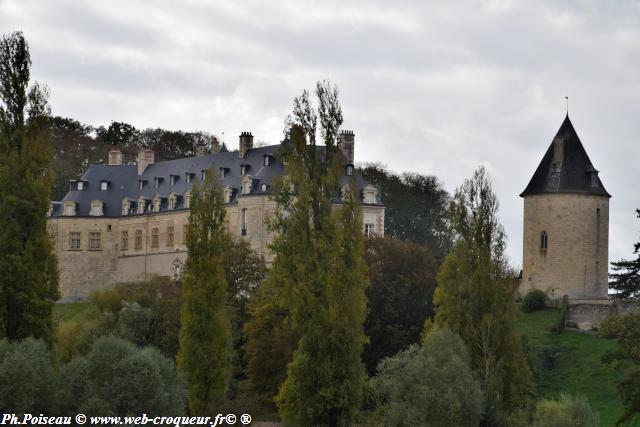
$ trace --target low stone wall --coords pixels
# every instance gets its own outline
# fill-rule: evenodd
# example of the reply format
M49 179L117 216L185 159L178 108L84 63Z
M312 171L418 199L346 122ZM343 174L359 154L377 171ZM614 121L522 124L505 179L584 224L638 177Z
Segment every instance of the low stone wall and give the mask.
M575 301L570 301L566 325L574 327L583 330L592 330L599 329L602 322L608 317L612 315L636 313L640 313L640 301L636 300L604 300L582 301Z

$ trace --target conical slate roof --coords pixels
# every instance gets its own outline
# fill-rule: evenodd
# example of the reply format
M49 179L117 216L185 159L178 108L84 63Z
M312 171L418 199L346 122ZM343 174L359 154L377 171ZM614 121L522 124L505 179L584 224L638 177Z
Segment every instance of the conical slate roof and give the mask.
M583 193L611 197L604 187L579 138L570 120L567 115L525 190L519 195L523 197L536 194L553 193Z

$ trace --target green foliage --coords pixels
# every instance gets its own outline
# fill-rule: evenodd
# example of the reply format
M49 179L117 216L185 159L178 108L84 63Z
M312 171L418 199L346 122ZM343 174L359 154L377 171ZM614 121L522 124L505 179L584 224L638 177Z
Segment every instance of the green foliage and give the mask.
M203 185L194 184L187 236L188 255L182 286L180 348L177 359L179 367L185 374L189 387L189 406L191 414L201 414L221 403L226 397L232 375L232 344L231 326L227 309L228 295L228 286L225 275L224 263L225 249L229 246L225 223L225 208L215 172L212 168L206 175L206 179Z
M611 297L622 299L636 299L640 297L640 242L634 244L634 253L638 256L633 260L622 260L611 263L611 268L614 273L610 274L609 288L617 291ZM635 210L639 219L640 217L640 209Z
M185 414L185 385L173 362L154 348L148 347L141 349L126 341L112 337L103 337L93 343L91 350L87 356L74 359L62 367L56 386L55 402L59 413L67 413L81 412L90 415L139 415L146 412L149 416Z
M525 295L522 301L522 307L523 311L528 312L540 310L545 308L547 300L547 296L545 292L539 289L532 289Z
M418 342L426 319L433 316L433 295L436 285L437 263L431 252L427 247L408 241L404 241L386 237L374 237L365 240L365 257L368 268L370 285L367 291L368 311L365 323L365 333L369 338L369 342L365 347L363 358L370 373L373 373L379 361Z
M276 257L265 283L251 308L252 318L245 328L247 335L246 356L249 376L254 388L264 393L272 393L273 387L281 382L286 366L286 376L276 399L282 419L289 425L348 424L360 408L366 372L360 358L366 338L362 332L366 305L365 290L367 283L360 205L354 181L342 187L342 205L334 211L332 200L340 191L340 178L343 168L343 159L336 144L342 115L335 87L319 82L315 90L319 100L318 114L314 111L306 91L294 101L294 119L290 119L289 142L282 151L286 176L276 180L274 196L278 208L271 224L276 234L272 249ZM318 120L323 149L317 143Z
M429 176L412 173L396 174L387 170L382 166L375 164L369 164L359 170L365 179L379 187L385 204L385 235L391 237L402 240L409 240L428 247L440 264L452 246L454 237L449 218L448 209L451 197L444 188L442 183L434 176Z
M47 413L51 408L51 398L53 391L55 373L51 365L50 356L44 341L29 338L25 340L14 342L0 341L0 411L7 413Z
M518 285L513 273L508 267L504 255L505 241L504 232L497 218L498 202L485 171L481 168L457 190L451 209L453 224L458 235L458 241L445 260L437 278L438 286L434 295L436 310L435 323L460 335L469 349L472 368L480 380L485 397L484 417L487 424L504 425L509 415L525 408L533 384L522 340L514 327L519 312L515 299Z
M372 385L384 410L384 425L395 426L409 426L418 425L438 427L461 426L478 426L482 415L482 395L479 383L474 377L470 365L468 353L464 343L458 336L446 330L432 329L426 336L422 346L413 345L392 357L383 360L378 367L378 374L372 381Z
M603 361L617 366L624 365L630 366L630 371L626 378L618 383L618 389L622 398L625 408L625 412L618 421L618 425L627 422L640 420L640 314L635 313L627 315L623 319L623 324L618 336L619 348L617 351L608 353L603 357Z
M603 337L608 339L617 338L620 336L624 329L624 315L611 315L601 322L599 330L599 334Z
M0 337L17 340L30 336L43 339L51 344L52 332L52 306L59 297L57 262L53 250L53 245L47 230L46 215L48 211L52 178L50 169L51 147L49 135L46 130L49 108L46 102L48 92L47 87L34 83L29 87L31 62L28 46L21 32L15 32L0 38L0 225L0 303Z
M600 425L598 415L592 411L587 399L582 396L573 398L563 393L558 400L542 400L537 403L534 415L533 427L596 427Z

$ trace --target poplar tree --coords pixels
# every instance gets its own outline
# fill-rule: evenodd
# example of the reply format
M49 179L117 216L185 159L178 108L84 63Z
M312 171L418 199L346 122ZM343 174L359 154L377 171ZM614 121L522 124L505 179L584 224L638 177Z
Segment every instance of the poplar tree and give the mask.
M366 304L365 291L367 283L360 207L355 181L343 187L342 206L333 210L333 199L339 194L344 160L337 146L338 132L343 119L337 89L326 82L318 82L315 92L319 101L317 114L313 108L307 91L295 99L289 139L281 154L286 165L285 176L276 182L275 198L278 206L273 225L277 235L272 249L276 257L262 293L263 305L270 318L280 310L279 322L283 339L293 337L296 343L287 370L287 375L276 398L281 416L287 425L348 425L359 408L362 398L365 375L361 354L366 338L363 331Z
M48 88L35 82L30 85L30 71L31 61L28 45L21 32L15 32L0 38L0 225L0 318L0 337L17 340L30 336L41 338L50 344L52 332L52 306L59 297L57 262L53 249L53 243L48 233L46 219L50 204L50 192L52 181L50 166L52 152L48 124L50 109L47 103Z
M451 208L452 223L457 234L457 242L445 260L437 278L438 285L434 295L436 310L435 322L439 327L446 328L459 335L464 341L470 353L472 367L480 381L485 396L484 425L509 425L509 417L525 409L532 386L532 375L527 362L522 339L515 330L518 308L515 302L517 283L514 272L509 268L504 252L506 244L504 231L497 217L498 201L484 167L478 169L456 192Z
M232 343L231 326L227 308L228 294L224 263L225 250L228 246L228 237L225 226L225 207L216 174L212 168L206 174L205 181L202 186L196 182L193 187L187 235L188 256L186 261L182 289L180 347L177 359L178 365L185 374L188 384L188 398L189 406L191 414L203 414L208 410L214 409L223 402L230 385L232 373Z

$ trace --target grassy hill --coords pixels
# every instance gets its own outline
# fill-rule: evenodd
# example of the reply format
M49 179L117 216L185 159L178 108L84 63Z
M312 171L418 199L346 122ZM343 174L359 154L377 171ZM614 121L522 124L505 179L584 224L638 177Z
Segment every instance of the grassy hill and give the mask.
M574 395L583 395L587 397L593 409L599 413L602 426L613 426L623 412L623 406L616 387L616 381L624 376L624 372L619 371L601 363L602 357L606 352L617 349L617 341L605 339L597 335L567 330L558 335L552 333L551 328L559 319L560 309L550 309L520 315L518 329L528 337L530 349L530 356L534 371L538 398L547 398L556 397L563 393Z

